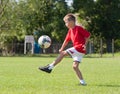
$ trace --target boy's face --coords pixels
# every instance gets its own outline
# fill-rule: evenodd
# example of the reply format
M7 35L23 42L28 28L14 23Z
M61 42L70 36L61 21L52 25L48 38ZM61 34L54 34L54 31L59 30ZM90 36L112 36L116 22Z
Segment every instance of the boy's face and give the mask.
M74 21L70 20L67 19L69 18L65 18L64 21L67 28L69 28L69 29L74 27Z

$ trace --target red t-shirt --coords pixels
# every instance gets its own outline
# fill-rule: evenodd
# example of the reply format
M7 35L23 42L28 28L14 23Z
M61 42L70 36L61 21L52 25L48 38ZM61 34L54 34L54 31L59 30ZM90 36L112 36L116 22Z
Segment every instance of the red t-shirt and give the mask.
M65 39L65 41L70 42L68 41L72 41L74 47L77 51L82 53L86 53L86 51L83 46L84 46L86 41L85 42L85 38L88 38L90 35L91 34L80 26L76 26L72 29L69 29Z

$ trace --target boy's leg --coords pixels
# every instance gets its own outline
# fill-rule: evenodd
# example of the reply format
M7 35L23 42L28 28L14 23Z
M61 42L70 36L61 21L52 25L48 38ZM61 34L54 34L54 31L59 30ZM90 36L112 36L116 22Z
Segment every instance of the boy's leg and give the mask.
M83 80L83 77L81 71L79 69L79 62L73 62L73 68L76 73L78 78L81 80Z
M55 61L54 61L50 64L46 66L38 68L41 70L48 73L52 73L51 72L54 67L55 66L62 60L64 56L68 55L66 51L62 51L58 57L57 57Z
M79 68L79 62L73 62L73 68L76 73L77 77L79 78L80 82L82 85L86 85L85 80L84 82L82 74Z
M65 51L62 51L58 57L57 57L55 61L52 62L53 66L55 66L62 60L64 56L68 55L69 54Z

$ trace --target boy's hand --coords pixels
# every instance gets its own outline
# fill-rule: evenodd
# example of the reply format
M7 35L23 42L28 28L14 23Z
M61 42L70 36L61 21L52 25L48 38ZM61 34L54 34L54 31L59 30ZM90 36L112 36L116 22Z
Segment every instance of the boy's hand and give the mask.
M67 41L64 41L60 49L59 48L59 53L61 53L64 49L68 43Z
M64 50L61 49L59 49L59 53L60 53Z
M83 50L86 50L86 45L81 46L83 47Z

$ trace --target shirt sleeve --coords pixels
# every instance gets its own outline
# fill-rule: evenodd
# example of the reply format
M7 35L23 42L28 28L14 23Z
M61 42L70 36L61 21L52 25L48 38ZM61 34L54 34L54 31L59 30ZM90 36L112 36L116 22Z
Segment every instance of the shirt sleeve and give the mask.
M65 41L67 42L71 41L70 32L70 30L68 30L68 32L66 36Z
M83 28L81 26L79 29L81 34L85 37L88 38L90 36L90 32L89 32Z

